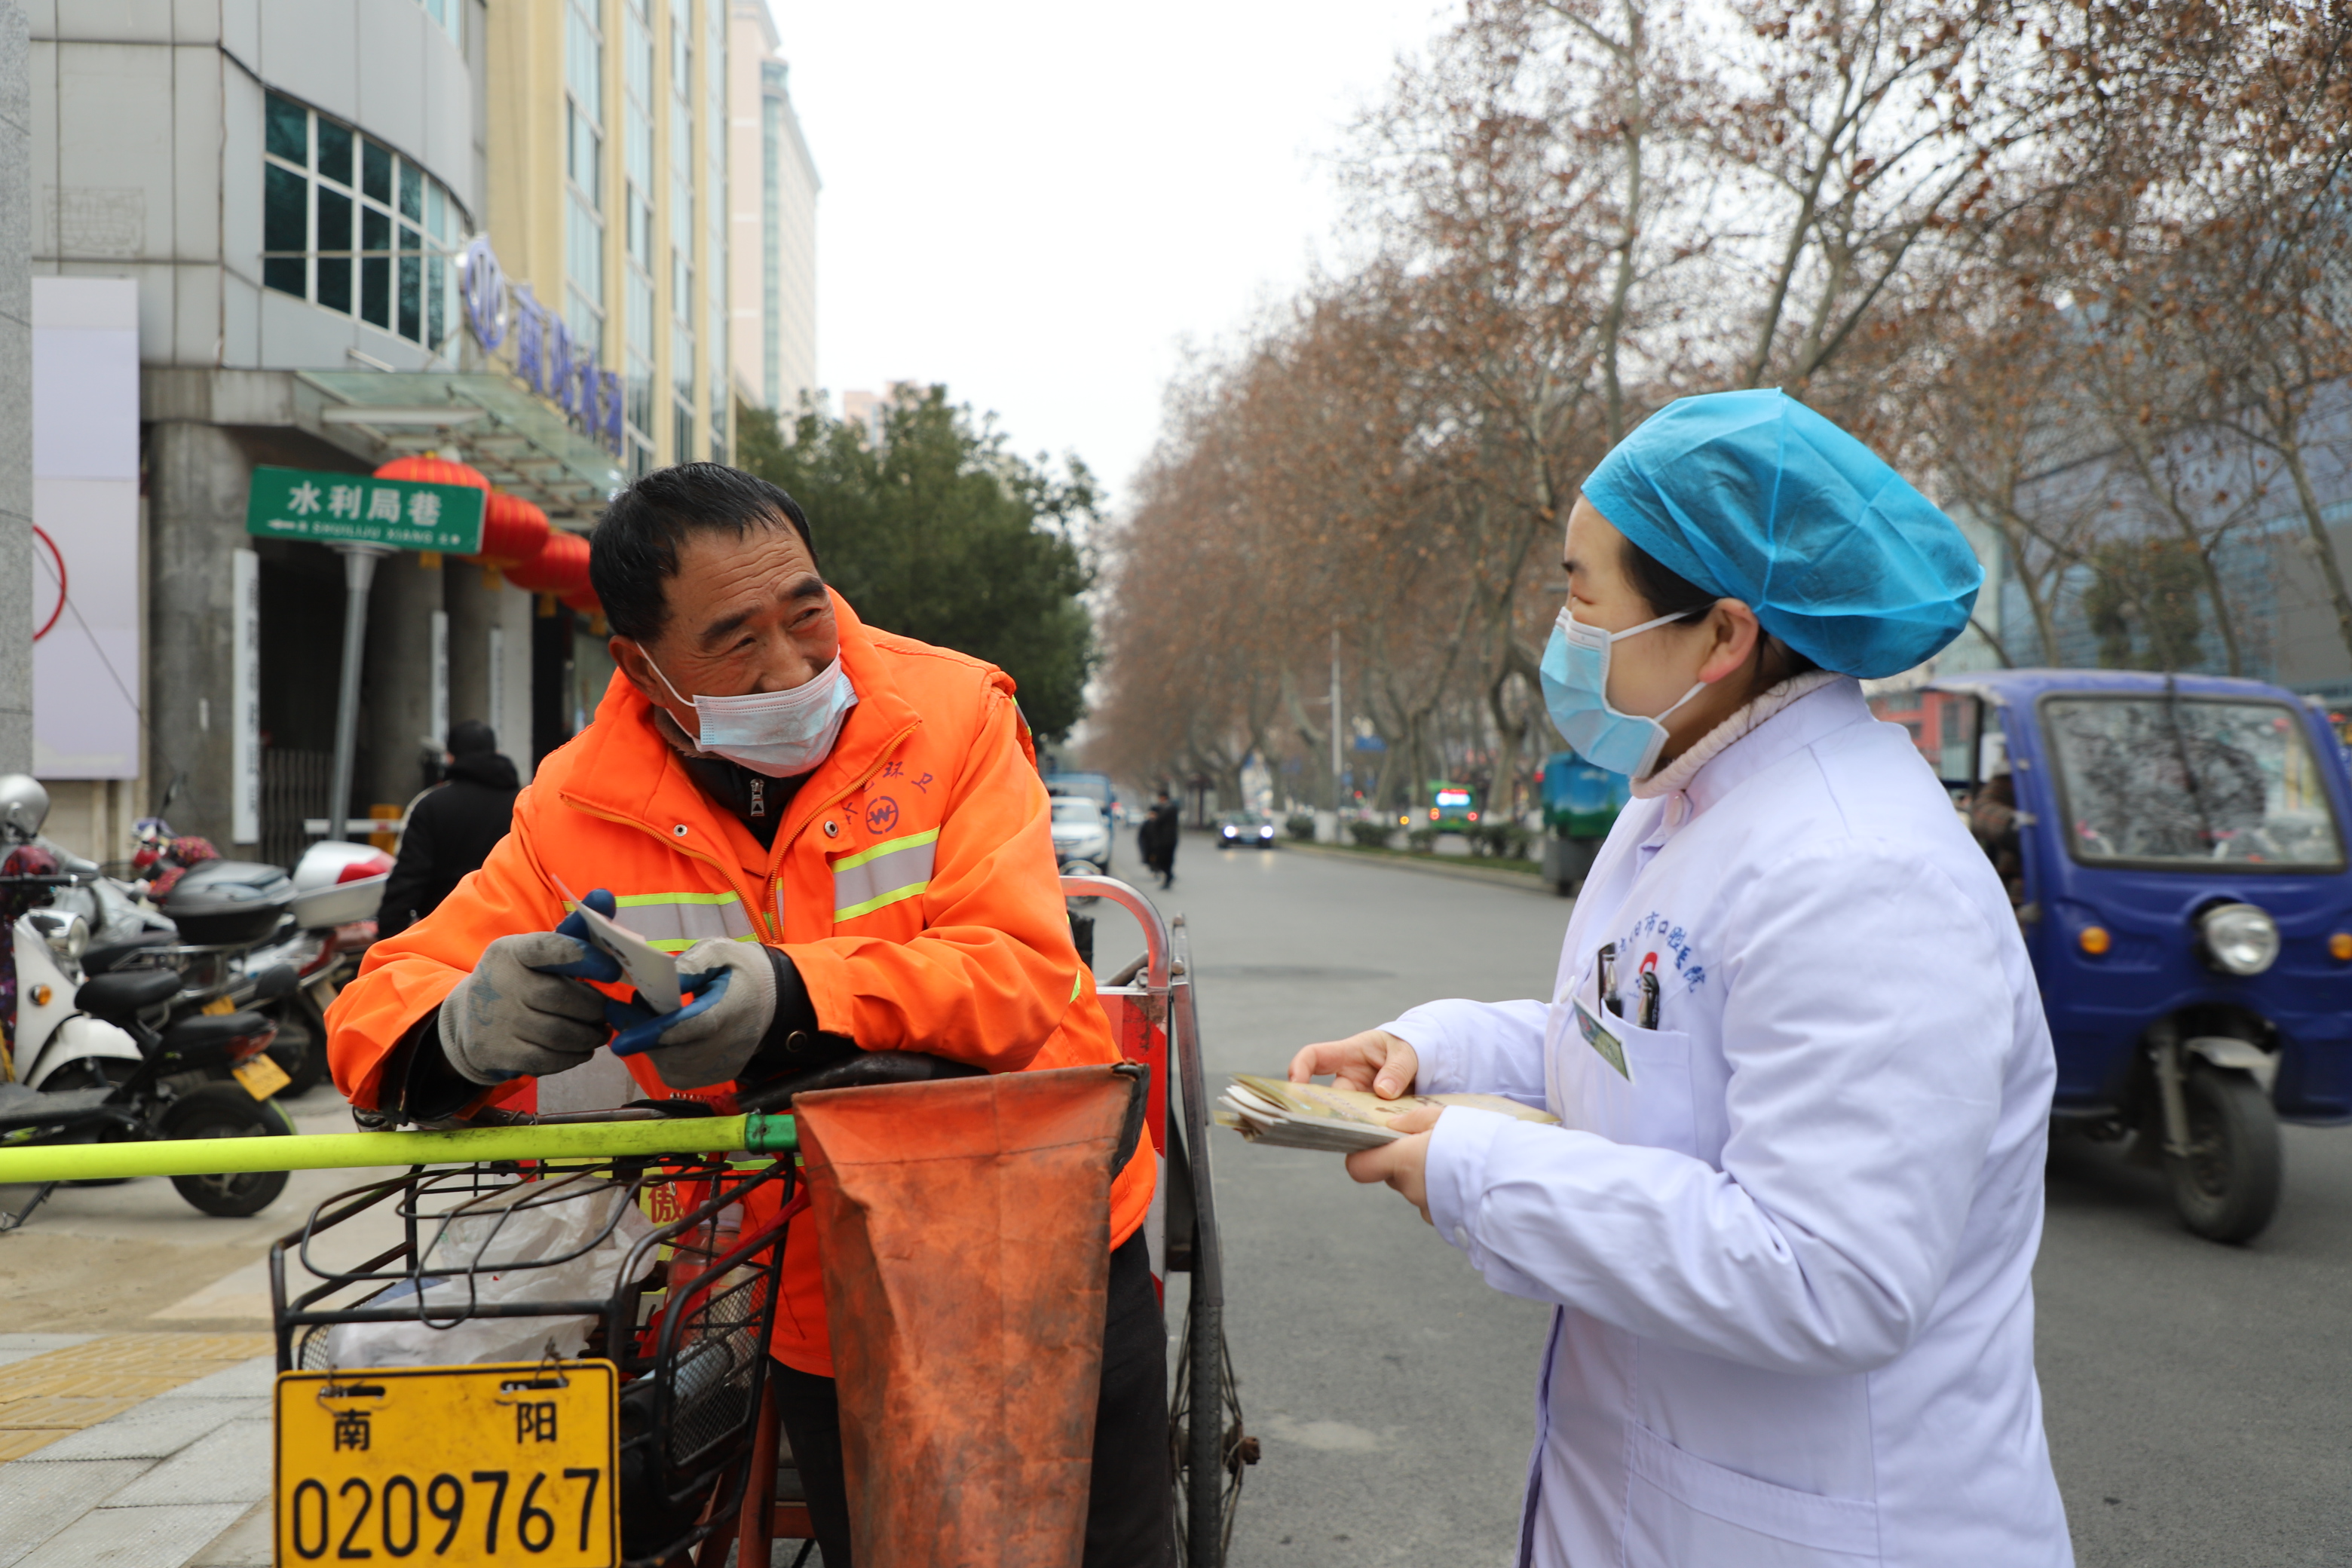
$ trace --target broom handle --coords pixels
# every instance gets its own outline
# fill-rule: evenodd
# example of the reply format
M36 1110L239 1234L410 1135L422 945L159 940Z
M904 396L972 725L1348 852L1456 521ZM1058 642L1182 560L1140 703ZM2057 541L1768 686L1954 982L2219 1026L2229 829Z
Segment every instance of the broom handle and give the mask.
M783 1154L797 1149L796 1125L790 1115L754 1113L731 1117L515 1126L447 1131L236 1137L171 1141L0 1148L0 1184L159 1176L185 1176L307 1170L457 1164L507 1161L700 1154L739 1149L756 1153Z

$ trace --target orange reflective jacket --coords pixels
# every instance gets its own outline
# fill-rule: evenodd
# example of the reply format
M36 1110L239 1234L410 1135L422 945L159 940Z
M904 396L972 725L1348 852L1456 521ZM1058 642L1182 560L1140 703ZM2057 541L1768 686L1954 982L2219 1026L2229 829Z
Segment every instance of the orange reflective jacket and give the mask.
M866 1049L918 1049L1003 1072L1112 1062L1118 1054L1070 935L1049 832L1049 805L1007 675L976 659L864 626L835 595L843 667L857 696L831 756L802 784L769 850L699 791L652 723L650 703L616 673L589 729L546 758L517 802L512 831L429 917L375 947L328 1014L330 1057L338 1086L355 1105L376 1106L383 1062L400 1039L468 973L477 953L499 936L552 929L567 912L557 882L580 896L601 887L617 895L620 923L671 952L709 935L782 945L796 963L824 1031L847 1036ZM788 1365L824 1376L832 1373L814 1226L796 1226L789 1238L772 1350ZM1122 1243L1142 1224L1151 1197L1154 1161L1147 1140L1113 1185L1110 1243ZM643 1055L628 1064L651 1096L672 1095ZM728 1085L694 1093L727 1109Z

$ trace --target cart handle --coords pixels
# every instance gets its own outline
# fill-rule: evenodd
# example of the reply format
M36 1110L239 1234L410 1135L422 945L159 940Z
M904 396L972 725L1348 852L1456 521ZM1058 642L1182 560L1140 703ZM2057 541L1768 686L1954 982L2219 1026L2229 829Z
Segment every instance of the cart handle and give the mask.
M699 1156L714 1151L741 1150L759 1154L788 1154L797 1151L797 1127L792 1116L755 1112L730 1117L411 1131L268 1136L0 1148L0 1184L158 1176L185 1176L289 1171L457 1164L509 1161L644 1156Z
M1121 880L1106 876L1071 875L1060 878L1062 893L1065 898L1104 897L1134 915L1142 929L1147 946L1147 984L1153 992L1164 992L1171 981L1171 942L1168 926L1158 910L1144 893Z

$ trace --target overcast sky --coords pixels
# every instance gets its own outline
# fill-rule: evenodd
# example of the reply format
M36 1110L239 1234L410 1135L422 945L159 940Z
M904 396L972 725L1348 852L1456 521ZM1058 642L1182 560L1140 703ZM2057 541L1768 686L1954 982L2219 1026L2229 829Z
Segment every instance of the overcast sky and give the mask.
M793 98L819 169L818 374L827 390L880 389L891 380L945 382L954 399L996 414L1018 452L1077 453L1118 496L1158 432L1161 394L1188 339L1213 342L1241 326L1258 304L1289 292L1328 244L1338 205L1330 155L1351 116L1381 93L1399 50L1416 47L1439 27L1439 0L1198 0L1181 7L1105 4L1103 0L904 0L889 5L773 0Z

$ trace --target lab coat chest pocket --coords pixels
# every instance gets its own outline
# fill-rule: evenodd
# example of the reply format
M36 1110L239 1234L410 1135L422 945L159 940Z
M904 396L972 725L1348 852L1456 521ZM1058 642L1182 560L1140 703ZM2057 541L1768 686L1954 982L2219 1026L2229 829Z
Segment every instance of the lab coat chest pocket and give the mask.
M1553 1107L1566 1123L1622 1143L1696 1153L1690 1068L1691 1038L1680 1030L1645 1029L1599 1006L1593 979L1589 973L1567 999L1556 1004L1549 1062Z

